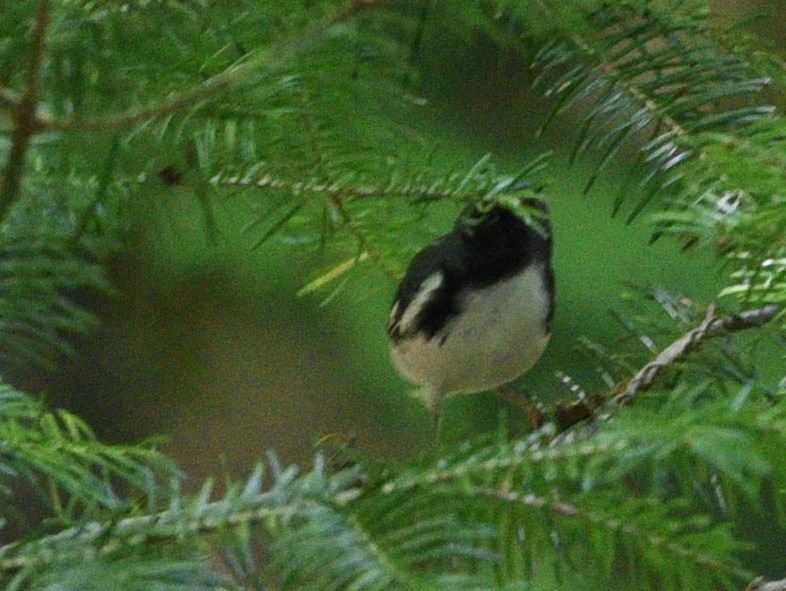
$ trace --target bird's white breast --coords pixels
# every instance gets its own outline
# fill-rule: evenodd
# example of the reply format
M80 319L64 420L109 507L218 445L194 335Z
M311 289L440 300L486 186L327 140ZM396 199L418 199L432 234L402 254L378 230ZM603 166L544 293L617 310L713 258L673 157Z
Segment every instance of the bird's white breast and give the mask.
M461 294L462 312L448 322L444 330L428 340L422 335L399 341L392 350L392 360L400 372L412 382L443 394L486 390L511 381L532 367L543 352L549 337L546 327L549 299L543 280L543 269L531 265L524 272L481 290Z

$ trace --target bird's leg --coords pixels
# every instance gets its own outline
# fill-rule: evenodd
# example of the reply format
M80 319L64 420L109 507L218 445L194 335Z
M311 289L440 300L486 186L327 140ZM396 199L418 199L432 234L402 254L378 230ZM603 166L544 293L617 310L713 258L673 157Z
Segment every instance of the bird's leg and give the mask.
M439 441L441 436L442 418L442 405L444 397L444 393L436 389L430 389L428 395L429 409L432 415L434 439L436 445Z
M437 445L441 436L442 414L441 410L432 411L433 424L434 442Z
M495 389L495 393L502 398L524 409L527 415L533 429L537 429L544 425L548 420L536 403L534 403L524 394L520 394L512 389L509 385L504 385Z

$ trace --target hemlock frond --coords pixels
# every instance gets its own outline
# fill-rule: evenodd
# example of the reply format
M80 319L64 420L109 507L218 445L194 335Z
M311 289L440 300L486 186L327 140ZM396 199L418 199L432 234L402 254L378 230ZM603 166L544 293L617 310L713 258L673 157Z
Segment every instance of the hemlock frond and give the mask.
M741 296L746 302L755 303L764 302L771 303L786 304L786 249L772 253L776 258L769 258L759 263L758 268L751 268L743 258L743 268L732 275L732 279L737 280L737 284L727 287L721 295L733 294Z
M453 583L467 589L484 588L482 577L456 571L458 561L487 561L493 559L480 545L492 535L487 526L458 518L462 508L446 502L436 507L429 497L408 495L379 495L377 486L365 492L357 487L361 476L357 469L331 475L325 473L324 465L319 459L313 471L300 477L295 470L268 470L274 477L263 491L262 471L257 471L245 486L231 488L221 499L210 501L212 487L208 486L195 499L184 499L175 491L169 509L156 514L139 514L109 523L83 523L49 538L29 540L0 549L0 572L16 571L32 585L51 580L60 572L66 577L89 575L95 580L110 581L127 576L133 583L168 584L199 571L205 555L205 545L199 542L211 532L226 532L215 540L216 548L231 547L236 552L252 543L249 531L261 531L270 542L271 563L260 566L271 580L279 579L285 588L342 589L448 589ZM169 541L150 571L140 568L155 542ZM226 533L235 529L240 533L229 544ZM213 580L219 580L214 569Z
M495 2L459 11L461 24L479 28L504 48L516 47L525 55L533 38L544 40L533 65L539 85L554 102L551 118L577 116L580 120L571 158L592 149L597 155L586 189L623 153L635 159L629 176L641 185L635 190L626 182L613 205L616 212L627 201L636 200L627 219L634 219L657 195L660 210L652 216L656 237L666 233L678 236L689 246L699 242L716 247L719 253L728 256L746 283L725 292L737 295L745 302L760 299L764 291L772 301L784 301L782 282L754 280L763 262L781 259L786 228L782 194L786 156L783 138L784 120L766 101L770 73L781 83L782 76L757 48L747 47L744 35L725 32L703 1L645 0L618 2L538 2ZM742 289L746 285L756 285L754 290Z
M508 550L506 569L526 578L551 577L577 585L590 580L597 585L621 583L639 588L661 589L659 572L663 562L676 563L669 573L675 588L696 589L736 588L740 581L751 577L733 560L718 560L715 556L730 555L741 548L725 527L712 527L701 517L685 518L678 510L681 506L647 500L626 499L623 509L617 496L595 493L574 505L559 498L549 498L506 490L479 488L467 490L466 496L485 498L497 504L498 517L505 525L507 535L500 540ZM550 559L550 552L562 554L561 558L567 565L582 564L579 572ZM529 541L531 548L521 543L522 538ZM544 549L550 542L552 549Z
M353 258L328 269L302 289L300 293L307 293L326 286L364 260L371 260L394 282L401 273L390 264L405 262L401 246L392 240L393 233L429 205L441 202L455 204L457 211L467 203L487 199L502 199L512 188L519 197L527 190L517 188L518 182L540 173L549 154L544 154L532 160L514 175L501 173L494 164L490 155L486 155L466 170L452 171L442 176L430 175L392 163L373 172L319 173L320 167L329 171L334 170L330 158L320 152L319 165L309 180L303 180L304 174L290 179L263 162L240 174L217 174L208 180L211 185L224 190L233 190L235 197L247 193L254 201L258 214L243 230L254 234L256 246L276 235L282 240L295 244L324 246L321 237L327 232L333 247L344 253L356 253Z
M487 7L485 30L496 28L500 34L507 29L508 43L523 48L527 33L549 40L534 61L539 83L554 100L553 117L576 112L583 122L575 138L573 157L592 148L599 154L586 188L590 187L621 151L636 155L635 173L641 184L640 191L621 190L615 204L615 211L627 200L639 198L628 217L633 218L659 193L668 212L658 216L657 233L674 232L691 241L709 235L729 248L745 250L735 239L750 240L749 227L737 227L739 221L746 218L755 224L778 206L770 201L783 184L781 120L760 97L769 80L757 71L759 61L747 61L731 37L718 30L703 2L675 0L610 3L593 1L560 3L545 1L529 3L493 3ZM784 226L770 217L770 236L777 240ZM723 206L739 200L739 215Z
M36 192L21 199L9 213L0 242L0 270L3 280L0 284L0 365L7 370L32 363L51 369L57 357L72 352L72 339L96 327L96 319L85 302L90 298L106 297L110 290L105 267L107 256L115 246L117 221L105 219L110 210L100 200L101 185L95 184L87 188L66 186L36 187Z
M210 480L193 499L172 488L167 509L154 513L146 502L127 508L125 517L105 522L76 521L74 527L49 537L42 535L0 549L0 570L33 585L54 579L61 570L65 578L88 575L99 581L116 581L122 572L132 584L167 585L189 575L209 586L228 577L238 587L256 571L273 588L341 589L459 589L504 588L529 579L536 587L556 578L605 584L621 578L638 588L663 589L659 574L664 563L671 563L669 588L739 588L748 577L738 559L747 542L743 533L750 519L786 519L767 492L766 482L786 483L779 454L786 439L783 409L748 400L731 404L728 396L704 401L704 390L649 394L645 405L618 411L615 420L598 422L584 437L549 448L535 436L519 441L468 442L434 460L396 469L363 464L332 474L319 457L312 471L301 475L293 468L282 469L274 459L217 499ZM231 562L225 568L204 570L204 556L213 548ZM263 542L271 562L255 562L252 547ZM151 571L140 568L150 550L161 545ZM653 412L664 413L663 422L651 422Z
M693 385L712 385L713 391L730 393L744 386L759 395L772 398L775 394L772 387L761 383L752 354L733 337L734 330L728 332L721 328L717 334L710 330L711 336L720 336L698 346L689 339L682 353L676 354L677 343L693 333L702 342L705 336L700 327L707 322L720 322L720 316L726 319L722 321L733 325L735 318L741 319L746 327L757 327L777 319L781 312L775 304L752 309L739 314L717 315L713 304L705 310L683 295L672 293L661 287L630 286L620 294L623 302L611 315L621 328L621 336L612 345L603 345L585 337L578 339L579 350L594 366L595 370L613 392L633 387L631 381L638 381L651 371L664 371L660 378L685 387ZM674 356L664 361L657 358L668 349ZM747 314L751 322L743 320ZM654 363L658 368L647 367Z
M563 29L561 37L541 52L535 64L547 89L546 95L556 99L555 114L583 106L583 125L576 140L574 155L593 147L601 154L586 189L593 185L598 175L623 148L640 146L639 163L650 172L643 176L641 199L629 215L629 220L636 216L656 192L681 181L690 182L680 165L702 153L703 147L689 140L701 133L743 128L771 112L773 107L750 104L768 81L758 76L749 63L724 48L712 34L707 18L697 3L680 1L627 3L612 7L607 4L588 9L583 30ZM546 15L554 10L549 2L539 2ZM627 195L621 194L614 208L619 208Z
M778 407L768 410L763 402L734 402L735 398L727 395L697 403L707 396L706 384L690 390L680 390L670 394L651 394L641 407L627 409L610 422L605 422L591 430L591 436L572 443L563 443L552 448L536 445L537 439L526 439L517 443L479 446L467 444L449 456L442 457L438 468L419 468L402 474L385 486L389 491L473 480L492 486L490 478L502 478L505 483L520 486L522 490L547 492L557 481L585 490L615 485L630 471L638 471L647 466L647 473L638 472L636 481L640 487L653 486L655 491L662 485L657 472L662 469L672 473L671 485L681 480L674 477L683 469L686 494L698 483L696 466L704 464L719 477L746 494L753 494L776 463L766 437L771 428L777 432L779 438L785 436ZM651 423L650 418L656 408L668 422L668 426ZM767 415L767 427L759 422L762 411ZM659 493L672 494L677 490L666 487Z
M77 559L50 571L28 576L18 575L12 582L10 586L26 584L25 588L45 590L102 591L113 589L127 591L242 591L243 587L233 584L230 578L212 569L207 558L176 549L168 548L163 552L159 549L152 549L134 556L103 561L99 560L86 560L81 562Z
M0 385L0 496L8 497L11 504L24 504L22 499L15 498L14 492L24 480L32 490L53 509L53 514L66 522L99 509L118 509L126 506L125 494L133 490L141 492L152 502L155 498L159 479L165 475L176 476L173 465L147 446L110 446L97 441L89 427L79 418L65 411L50 412L40 403L6 385Z
M649 356L661 350L701 321L708 314L688 298L657 287L651 288L634 287L622 295L625 306L613 314L628 335L617 345L620 351L625 351L628 361L639 367L643 364L641 354ZM673 375L679 375L680 383L685 386L710 380L719 391L735 389L742 385L755 383L758 378L746 351L737 345L731 334L703 346L688 359L674 365ZM637 348L642 352L638 355L631 354Z
M0 247L0 273L9 278L0 288L0 313L3 319L0 323L0 338L3 344L0 354L3 366L8 367L29 361L51 367L51 358L58 353L69 353L72 349L68 338L83 333L95 326L95 318L88 311L69 299L69 293L82 289L107 288L102 267L74 258L69 252L56 248L49 248L44 244L32 245L28 242L16 243L7 243Z
M95 327L96 320L92 313L71 298L81 292L100 293L108 289L103 267L97 263L75 256L60 244L48 244L45 239L35 244L28 241L4 241L0 246L0 271L6 279L0 288L0 339L2 343L0 358L5 368L29 362L52 368L52 360L55 355L72 353L71 339Z
M780 431L775 437L783 442L782 420L769 415L766 428L761 420L765 405L749 403L735 409L728 398L695 406L706 390L697 388L694 392L681 391L655 397L643 407L622 411L614 421L599 423L584 440L551 448L537 446L531 439L511 444L466 445L452 457L443 455L432 469L415 468L388 482L383 491L408 490L478 503L478 498L500 505L492 512L499 524L506 567L529 579L552 563L551 555L568 554L562 558L582 565L581 576L598 577L598 584L623 575L639 588L658 588L657 580L647 580L662 561L677 561L686 568L680 570L678 588L712 588L719 583L734 589L746 575L735 557L746 544L731 532L744 529L751 518L765 519L777 506L765 491L771 477L780 482L784 475L770 428ZM663 413L663 422L653 423L651 418L654 412Z

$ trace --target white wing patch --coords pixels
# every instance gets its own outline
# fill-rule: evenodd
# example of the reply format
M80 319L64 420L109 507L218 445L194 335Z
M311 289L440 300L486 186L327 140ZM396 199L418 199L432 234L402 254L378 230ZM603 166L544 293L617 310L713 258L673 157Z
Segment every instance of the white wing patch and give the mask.
M397 323L396 318L400 304L400 300L396 300L394 303L389 315L388 326L388 331L391 331Z
M418 329L414 325L415 319L429 300L431 296L442 284L444 280L444 275L441 271L437 271L429 276L422 282L416 295L404 310L398 323L398 328L400 332L405 333ZM398 310L399 303L398 301L394 307L394 312Z

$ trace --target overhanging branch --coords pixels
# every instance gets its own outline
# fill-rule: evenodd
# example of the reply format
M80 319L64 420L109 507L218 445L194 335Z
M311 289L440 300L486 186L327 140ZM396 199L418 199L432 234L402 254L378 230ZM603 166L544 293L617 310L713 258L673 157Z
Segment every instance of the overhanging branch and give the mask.
M35 108L30 114L27 127L30 134L45 131L76 132L99 132L131 126L158 117L181 111L214 96L222 91L240 84L252 74L263 68L270 68L286 62L299 48L331 27L349 18L360 11L378 9L387 4L387 0L353 0L343 9L333 13L302 34L273 45L268 51L261 54L253 59L232 67L208 79L196 86L176 94L158 103L112 115L101 116L90 119L59 119L45 113L38 113ZM12 109L20 109L25 103L25 97L17 101L10 90L0 88L0 104ZM48 0L41 2L48 6Z

